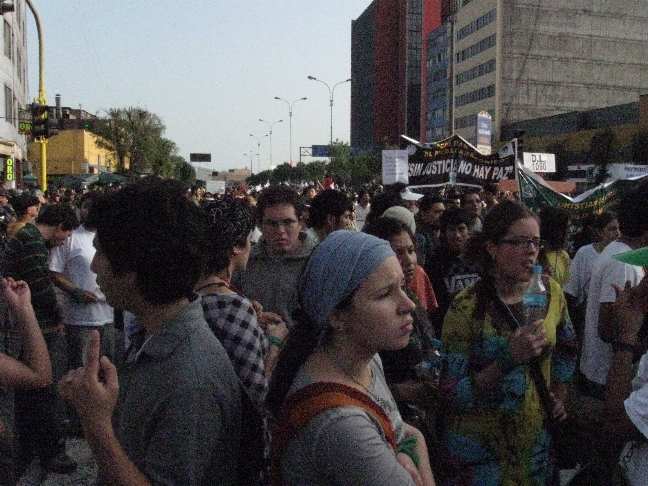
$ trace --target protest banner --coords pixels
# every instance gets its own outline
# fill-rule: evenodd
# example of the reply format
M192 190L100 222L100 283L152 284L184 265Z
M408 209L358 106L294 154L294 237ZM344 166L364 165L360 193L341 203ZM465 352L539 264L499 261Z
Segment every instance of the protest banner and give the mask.
M429 146L419 144L411 146L412 152L408 160L409 184L413 186L450 184L482 186L487 183L496 183L503 179L515 179L514 155L508 155L502 158L499 154L483 155L473 146L457 134L452 136Z

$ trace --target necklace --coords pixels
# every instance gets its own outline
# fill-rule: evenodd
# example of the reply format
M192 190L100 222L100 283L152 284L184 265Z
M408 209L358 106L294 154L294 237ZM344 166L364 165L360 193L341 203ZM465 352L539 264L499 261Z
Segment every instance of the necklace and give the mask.
M229 285L225 282L221 281L217 282L210 282L203 285L195 289L194 288L194 292L198 292L202 290L211 286L225 287L229 289Z
M362 388L374 401L376 401L381 408L384 408L384 400L380 397L373 393L370 388L374 385L375 377L372 369L370 368L371 375L371 379L369 387L367 387L358 380L350 373L340 364L336 361L333 358L327 351L323 351L329 361L337 368L346 376L356 384Z
M502 296L499 291L497 291L498 297L499 299L505 307L508 312L509 316L510 316L518 329L520 327L520 323L511 309L508 304Z

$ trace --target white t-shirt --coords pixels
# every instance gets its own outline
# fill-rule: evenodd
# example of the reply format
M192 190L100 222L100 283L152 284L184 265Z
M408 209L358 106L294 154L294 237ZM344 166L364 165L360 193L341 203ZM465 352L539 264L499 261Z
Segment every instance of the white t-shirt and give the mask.
M587 299L589 289L589 285L593 267L600 254L595 248L593 244L580 247L570 265L570 281L564 285L563 290L577 299L577 303L579 304Z
M51 252L50 263L49 267L51 271L61 273L79 288L95 293L99 298L95 303L87 304L74 302L69 295L65 292L64 313L64 322L71 325L86 326L100 326L114 321L113 309L107 304L105 296L97 285L96 274L89 269L96 250L92 244L96 233L86 230L82 225L72 233L63 245L54 248Z
M356 220L358 231L362 231L362 229L365 223L367 214L370 212L370 208L371 204L369 203L366 208L364 208L358 204L355 205Z
M626 477L632 486L644 486L648 484L648 352L641 357L637 374L633 380L632 385L633 390L630 396L624 402L626 412L629 418L647 440L639 443L635 442L629 442L625 447L621 455L620 462L626 473Z
M612 358L612 350L611 345L602 341L598 335L599 310L602 303L611 303L616 301L616 295L611 283L615 283L623 287L626 281L630 281L632 286L636 286L643 277L644 273L641 267L626 264L612 258L613 255L632 250L627 244L616 241L609 244L600 254L594 265L592 272L587 300L586 316L580 367L581 372L590 380L601 385L605 385Z

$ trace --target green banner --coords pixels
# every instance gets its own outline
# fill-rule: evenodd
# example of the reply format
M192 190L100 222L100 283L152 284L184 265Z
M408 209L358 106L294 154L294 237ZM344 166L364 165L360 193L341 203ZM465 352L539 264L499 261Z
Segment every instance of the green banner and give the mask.
M600 185L573 198L560 193L554 190L535 174L518 163L518 176L521 200L524 206L536 213L544 206L553 206L563 208L570 212L572 224L569 234L574 235L582 228L583 222L589 216L610 210L614 212L622 197L644 180L648 175L625 179L618 179L608 183Z

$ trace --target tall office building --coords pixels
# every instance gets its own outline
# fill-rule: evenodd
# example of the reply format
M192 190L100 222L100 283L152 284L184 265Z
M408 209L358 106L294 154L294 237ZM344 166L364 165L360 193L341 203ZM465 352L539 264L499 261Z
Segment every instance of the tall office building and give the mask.
M445 18L446 22L426 38L428 46L426 64L428 77L426 88L433 101L445 98L446 112L441 101L434 103L428 98L425 133L427 141L438 140L441 135L458 134L474 143L476 136L477 113L484 111L490 113L493 119L493 141L505 140L514 136L512 124L520 128L520 122L564 113L635 102L639 95L648 93L648 0L619 0L615 2L600 0L582 0L543 2L536 0L457 0Z
M351 146L377 146L383 143L399 144L401 133L417 139L421 132L421 99L423 23L423 0L374 0L360 17L352 23L351 69L352 73L351 106Z
M22 164L26 159L27 153L25 136L18 133L20 114L25 108L27 103L27 86L26 3L21 0L13 1L14 11L0 16L3 28L3 44L2 49L3 55L0 56L0 80L3 84L4 115L0 119L0 169L2 173L0 178L7 188L15 187L16 179L20 180L22 173Z

